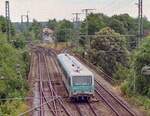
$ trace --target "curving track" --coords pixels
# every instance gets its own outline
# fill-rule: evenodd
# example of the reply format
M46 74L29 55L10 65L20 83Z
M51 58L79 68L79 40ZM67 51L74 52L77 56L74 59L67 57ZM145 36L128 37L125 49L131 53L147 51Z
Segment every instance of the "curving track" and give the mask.
M95 79L95 97L96 101L91 101L87 103L76 103L70 102L68 98L68 94L64 85L63 81L62 81L64 76L60 68L56 59L56 52L52 50L39 47L37 47L35 51L35 52L37 59L37 64L35 70L36 68L36 76L38 80L39 94L40 99L39 100L40 109L38 113L38 116L101 116L101 115L106 116L110 115L113 116L136 116L136 115L130 107L121 100L113 93L111 92L106 88L99 82Z
M61 98L61 97L58 96L55 91L52 85L52 83L50 79L51 75L52 76L48 69L47 60L45 56L44 50L40 48L38 48L36 53L38 58L37 75L39 79L39 90L40 100L40 104L41 108L40 106L39 116L63 116L61 115L66 116L70 116L71 114L65 107L63 104L63 102ZM46 105L42 105L44 104L46 103Z

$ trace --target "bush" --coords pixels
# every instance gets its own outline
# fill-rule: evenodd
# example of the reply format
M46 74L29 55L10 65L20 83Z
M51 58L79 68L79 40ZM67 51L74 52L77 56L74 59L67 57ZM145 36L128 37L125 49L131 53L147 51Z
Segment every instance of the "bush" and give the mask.
M5 34L0 33L0 42L2 43L0 49L0 98L6 99L10 97L23 97L25 96L27 91L26 76L26 71L28 67L27 63L28 63L26 56L27 55L24 51L23 49L17 49L12 45L8 43L7 43ZM3 116L16 116L18 111L22 107L23 101L11 101L13 102L7 101L2 101L4 102L0 102L0 111ZM16 65L20 64L19 65L19 66Z
M18 116L20 113L25 112L28 108L26 104L25 104L21 101L7 101L5 104L1 105L0 106L0 116Z

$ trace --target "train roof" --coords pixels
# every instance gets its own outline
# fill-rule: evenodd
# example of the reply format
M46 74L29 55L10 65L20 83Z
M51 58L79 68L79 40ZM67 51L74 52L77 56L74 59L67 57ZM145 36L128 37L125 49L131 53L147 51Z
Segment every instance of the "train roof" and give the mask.
M68 73L73 76L88 76L92 75L93 77L93 74L87 67L82 64L74 57L66 53L62 53L57 56L59 61L60 61L63 66Z

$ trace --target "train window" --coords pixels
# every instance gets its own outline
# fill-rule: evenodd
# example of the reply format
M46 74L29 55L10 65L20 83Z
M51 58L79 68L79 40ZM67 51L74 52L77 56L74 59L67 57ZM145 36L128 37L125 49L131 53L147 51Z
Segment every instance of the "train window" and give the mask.
M74 85L91 85L92 83L92 77L90 76L74 76L73 78L72 76L73 84Z

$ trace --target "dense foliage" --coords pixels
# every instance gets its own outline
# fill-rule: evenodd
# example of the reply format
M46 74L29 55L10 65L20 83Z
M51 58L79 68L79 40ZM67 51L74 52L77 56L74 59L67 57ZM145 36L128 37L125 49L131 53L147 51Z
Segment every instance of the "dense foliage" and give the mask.
M31 36L32 40L41 40L42 34L42 27L41 23L34 19L29 29L29 35Z
M1 29L0 36L0 115L5 116L6 116L10 115L15 116L21 111L25 110L26 105L24 104L22 100L7 100L7 98L23 97L26 95L27 87L25 79L26 81L26 74L28 66L27 53L25 49L25 43L21 40L22 38L21 34L16 34L15 31L11 34L11 43L8 42L6 36L6 21L4 17L1 17L0 20L0 31ZM16 30L14 29L13 29L11 30Z
M150 67L150 37L146 37L148 38L145 38L140 47L133 52L130 56L130 59L128 63L130 65L127 67L121 66L123 65L118 66L118 70L117 71L114 75L115 78L121 81L122 81L121 88L123 94L129 97L130 97L131 104L132 103L139 106L144 106L143 108L148 110L149 111L150 107L150 75L144 75L144 73L142 73L143 67ZM149 114L147 115L150 115L150 111Z
M49 20L47 25L49 26L47 27L53 30L56 30L57 24L57 23L56 19L52 19L54 20Z
M81 25L81 33L85 33L87 30L86 31L87 26L86 28L87 24L88 22L88 34L91 35L95 34L95 32L97 32L101 29L107 26L107 22L109 18L106 16L102 14L95 14L91 13L87 18L84 22L83 20L83 23Z
M113 74L116 70L117 65L120 64L124 65L124 67L127 63L128 53L126 47L125 38L121 38L120 36L121 35L117 33L110 28L108 27L107 27L96 33L96 37L92 38L91 44L91 48L89 52L88 53L89 58L91 62L92 62L96 65L103 68L104 70L110 74ZM106 36L103 36L104 35Z
M142 95L144 95L150 97L150 87L149 82L150 84L150 78L148 77L150 77L148 74L147 76L142 74L142 68L145 66L150 66L150 37L149 37L145 39L139 49L136 50L131 56L130 62L129 65L130 63L130 68L125 68L122 70L123 72L128 71L128 73L123 73L123 74L118 72L118 76L124 75L123 76L127 77L126 79L126 83L128 87L126 91L127 92L131 92L131 94L134 90L134 93L138 93Z
M69 40L70 38L71 40L72 33L73 25L70 21L64 20L60 21L59 21L56 28L56 36L58 41L60 42L64 42Z

